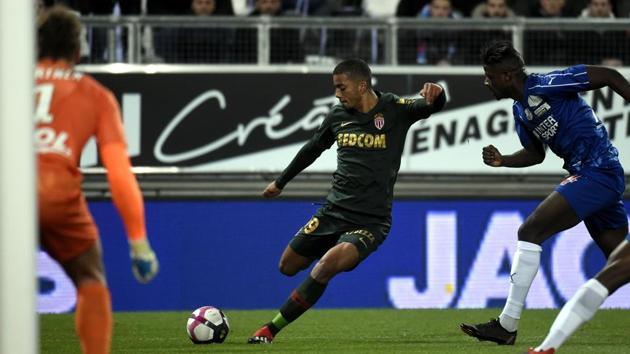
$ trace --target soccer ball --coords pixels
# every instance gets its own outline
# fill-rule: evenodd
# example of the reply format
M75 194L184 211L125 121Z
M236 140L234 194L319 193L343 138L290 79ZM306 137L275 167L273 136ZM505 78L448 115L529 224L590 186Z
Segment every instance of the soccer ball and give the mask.
M228 320L224 313L219 309L211 306L204 306L195 310L188 319L186 328L189 337L193 343L198 344L221 343L225 340L229 332L229 325Z

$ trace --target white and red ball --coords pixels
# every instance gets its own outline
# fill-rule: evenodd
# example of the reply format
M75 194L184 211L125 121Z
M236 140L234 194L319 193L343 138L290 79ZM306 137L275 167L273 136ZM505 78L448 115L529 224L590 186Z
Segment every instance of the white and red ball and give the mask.
M225 340L229 332L229 323L227 318L223 312L219 309L211 306L204 306L195 310L188 319L186 328L188 335L192 342L198 344L221 343Z

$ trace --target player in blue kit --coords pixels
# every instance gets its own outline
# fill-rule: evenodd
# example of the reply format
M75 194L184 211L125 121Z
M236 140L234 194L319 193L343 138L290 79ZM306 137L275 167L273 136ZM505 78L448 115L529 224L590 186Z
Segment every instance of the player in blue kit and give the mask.
M522 57L510 42L501 41L489 44L482 52L485 75L484 83L497 99L510 98L514 99L513 110L517 133L524 148L510 155L502 155L497 148L491 145L483 148L483 162L494 167L526 167L541 163L544 159L546 147L564 160L563 168L570 173L546 199L541 202L518 230L518 243L510 274L510 290L504 309L498 318L482 324L461 324L461 328L465 333L482 341L491 341L501 344L511 345L515 342L518 324L527 294L540 265L541 244L552 235L572 227L583 221L593 239L607 258L616 247L624 240L628 232L627 217L622 199L625 186L624 171L619 161L617 149L611 144L605 127L590 107L578 94L583 91L598 89L607 86L630 102L630 83L616 70L599 66L578 65L546 74L526 74Z

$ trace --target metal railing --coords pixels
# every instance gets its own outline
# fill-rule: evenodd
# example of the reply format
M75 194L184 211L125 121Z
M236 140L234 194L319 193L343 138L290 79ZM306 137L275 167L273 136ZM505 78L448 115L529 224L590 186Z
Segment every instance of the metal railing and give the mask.
M436 52L443 51L448 55L455 50L457 58L445 63L453 65L479 65L478 50L486 41L498 38L510 39L527 59L541 57L533 65L570 65L576 62L589 62L612 56L627 65L630 58L630 19L560 19L556 20L521 18L502 20L464 19L425 19L395 18L377 19L360 17L197 17L193 16L157 17L150 16L128 17L88 17L80 19L85 26L87 46L84 50L84 63L173 63L252 64L263 66L282 64L327 64L342 56L360 56L372 64L389 65L444 64L436 59L421 57L421 47L427 45ZM188 57L174 55L182 50L181 42L196 36L199 43L208 45L207 49L201 44L196 49L194 41L189 47L199 51L199 60L188 61ZM282 52L295 50L299 45L302 56L283 60ZM560 55L546 61L554 53ZM297 38L288 42L286 38Z

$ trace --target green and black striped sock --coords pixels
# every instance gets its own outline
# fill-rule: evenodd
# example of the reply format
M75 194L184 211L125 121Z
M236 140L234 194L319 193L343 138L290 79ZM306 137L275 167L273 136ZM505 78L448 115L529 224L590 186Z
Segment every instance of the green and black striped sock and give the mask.
M316 303L324 292L328 284L319 283L309 275L299 287L292 292L290 296L280 309L279 313L274 318L268 325L269 328L273 335L277 333L283 328L296 319Z

